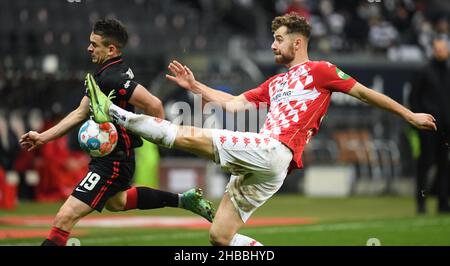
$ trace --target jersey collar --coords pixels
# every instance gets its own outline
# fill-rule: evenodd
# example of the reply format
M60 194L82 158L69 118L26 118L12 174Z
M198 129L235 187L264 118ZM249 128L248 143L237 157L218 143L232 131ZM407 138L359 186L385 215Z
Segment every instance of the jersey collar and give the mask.
M95 75L99 75L100 74L106 69L112 65L122 62L123 60L121 56L116 56L118 57L111 58L104 62L97 70Z
M290 71L297 68L302 65L306 64L307 63L311 61L309 60L307 60L303 62L295 65L289 68L288 71Z

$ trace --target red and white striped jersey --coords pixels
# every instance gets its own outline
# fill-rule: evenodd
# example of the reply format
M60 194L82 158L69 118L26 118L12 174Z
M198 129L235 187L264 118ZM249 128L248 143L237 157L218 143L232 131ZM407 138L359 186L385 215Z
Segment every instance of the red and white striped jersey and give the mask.
M262 84L255 88L244 93L244 95L248 101L253 103L257 106L264 102L269 108L266 120L260 132L262 134L277 139L290 148L293 153L293 162L290 167L299 168L303 167L301 158L304 147L309 141L311 137L317 133L322 119L326 114L330 101L332 92L336 91L346 93L355 85L356 81L331 63L324 61L308 61L292 67L285 73L278 74L272 77Z

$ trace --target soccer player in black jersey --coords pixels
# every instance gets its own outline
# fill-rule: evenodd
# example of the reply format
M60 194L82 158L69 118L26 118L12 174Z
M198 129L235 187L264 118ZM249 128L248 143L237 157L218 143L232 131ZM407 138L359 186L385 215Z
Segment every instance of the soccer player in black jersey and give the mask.
M116 124L119 138L118 143L114 151L105 157L93 158L89 165L89 171L86 176L75 188L72 193L62 206L55 217L51 231L42 245L65 245L71 230L80 219L95 210L101 212L104 207L111 211L123 211L133 209L150 209L166 207L179 207L187 209L202 216L210 221L213 219L214 211L211 203L203 198L200 189L192 189L180 194L176 194L147 187L131 187L132 179L135 168L135 157L133 149L142 145L142 139L128 131L123 127ZM164 119L164 113L161 101L150 93L147 89L134 81L134 74L122 57L122 50L127 43L128 37L127 31L120 21L113 19L101 19L95 23L90 38L90 44L88 48L93 63L99 66L94 75L96 81L102 90L107 94L112 90L116 91L117 96L114 100L115 104L129 111L134 111L135 107L140 108L146 114ZM50 141L59 138L84 121L89 118L89 98L84 95L79 106L55 126L41 133L31 131L23 135L20 140L21 145L28 150L33 150Z

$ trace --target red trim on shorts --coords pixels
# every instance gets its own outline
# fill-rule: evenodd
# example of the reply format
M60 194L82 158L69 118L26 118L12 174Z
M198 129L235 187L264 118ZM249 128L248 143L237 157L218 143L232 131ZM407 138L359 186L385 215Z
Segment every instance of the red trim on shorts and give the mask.
M120 126L122 136L124 140L125 144L126 153L128 157L130 156L131 148L131 142L128 134L125 128L126 127Z
M103 196L109 186L112 184L113 180L119 176L119 170L120 162L116 161L114 161L113 164L113 173L109 179L107 181L105 185L103 185L99 192L92 202L90 206L94 209L100 200Z
M126 130L123 126L120 126L121 132L123 138L125 143L126 153L129 158L131 151L131 143L130 138ZM120 107L124 109L125 109L127 102L128 101L122 100L121 100L119 104Z

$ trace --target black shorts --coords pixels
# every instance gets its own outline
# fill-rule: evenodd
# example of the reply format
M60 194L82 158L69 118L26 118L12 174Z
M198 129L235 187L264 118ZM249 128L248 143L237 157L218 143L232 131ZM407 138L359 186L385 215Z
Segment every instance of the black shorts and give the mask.
M135 168L135 161L134 158L131 160L116 160L118 161L109 160L93 159L89 165L89 171L86 175L75 188L72 193L74 197L89 205L92 208L100 212L101 212L105 205L106 201L117 193L131 188L132 180Z

